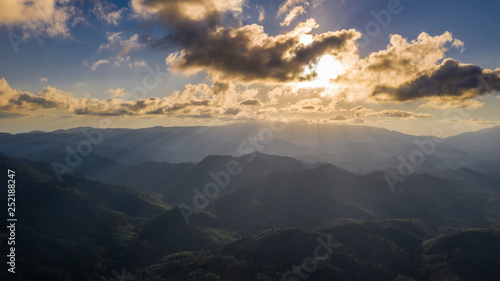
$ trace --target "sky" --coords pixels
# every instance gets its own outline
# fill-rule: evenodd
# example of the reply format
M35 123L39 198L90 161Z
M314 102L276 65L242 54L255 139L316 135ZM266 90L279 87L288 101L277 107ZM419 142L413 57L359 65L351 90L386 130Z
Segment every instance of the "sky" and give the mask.
M97 127L105 119L117 127L137 128L159 126L221 125L238 122L270 120L311 123L331 123L374 126L416 135L429 135L439 128L451 135L499 125L500 62L498 52L500 37L500 1L336 0L134 0L128 1L0 0L0 131L17 133L38 130L48 131L83 126Z

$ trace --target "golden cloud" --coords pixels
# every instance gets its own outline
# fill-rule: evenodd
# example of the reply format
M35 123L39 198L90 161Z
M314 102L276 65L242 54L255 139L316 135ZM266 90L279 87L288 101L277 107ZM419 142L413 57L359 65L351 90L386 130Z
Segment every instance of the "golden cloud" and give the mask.
M23 30L23 37L35 37L42 33L51 36L61 35L65 37L71 36L68 26L68 23L78 14L78 10L72 5L70 1L64 0L35 0L31 1L17 0L10 0L8 1L0 1L0 24L12 26L22 26Z
M205 70L216 80L237 80L243 83L258 82L285 82L310 80L318 74L314 71L306 74L304 71L306 67L316 62L318 58L326 54L337 54L357 52L357 47L354 41L360 37L360 33L354 30L344 30L319 34L312 37L312 42L306 45L301 42L301 36L308 34L318 26L313 18L300 24L291 32L273 37L267 35L264 31L262 26L254 24L236 28L220 28L209 34L203 44L197 44L186 47L182 51L171 54L166 61L173 71L192 74L200 71Z
M473 65L463 64L452 59L444 59L449 46L463 49L463 42L453 38L452 33L446 32L438 36L431 36L424 32L419 35L417 39L410 41L398 35L392 35L387 49L372 53L365 58L358 58L348 70L334 82L346 87L348 94L352 100L362 100L369 99L380 102L401 102L424 99L429 101L428 105L444 103L448 106L457 105L456 100L464 101L494 91L500 90L500 71L487 70Z
M500 71L492 72L470 64L463 64L451 59L446 59L436 68L420 73L420 77L402 84L397 87L377 86L373 92L372 95L378 98L400 101L405 101L423 98L438 97L452 97L458 99L470 99L479 96L481 96L490 91L486 80L493 80L500 81ZM490 85L496 91L500 90L500 86L495 83Z
M153 97L135 100L128 99L133 96L122 88L111 89L106 92L111 98L104 100L77 97L76 95L48 86L38 93L33 93L12 89L5 79L0 79L0 117L30 115L40 112L63 114L67 116L83 115L100 116L138 116L190 118L219 118L225 120L247 118L265 118L267 112L276 112L272 109L256 110L264 104L258 99L248 99L242 100L234 84L224 83L216 83L212 85L202 84L194 85L188 84L183 91L176 91L164 98Z
M430 114L418 113L413 112L409 111L390 109L388 110L384 110L376 112L374 111L369 110L365 110L357 111L355 114L356 117L365 117L386 118L394 118L415 119L430 118L431 116Z
M201 21L228 12L240 13L242 10L242 5L245 0L193 0L189 1L181 0L170 0L166 1L158 0L132 0L131 3L132 8L137 15L144 18L156 17L166 22L170 22L170 23L182 20Z

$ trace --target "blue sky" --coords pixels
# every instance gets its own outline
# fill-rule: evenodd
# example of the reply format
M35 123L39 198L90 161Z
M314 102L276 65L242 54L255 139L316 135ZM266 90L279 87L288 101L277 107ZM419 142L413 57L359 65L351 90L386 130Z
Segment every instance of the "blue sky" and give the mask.
M82 1L38 0L33 3L47 12L41 13L22 3L0 8L0 76L19 97L23 91L37 98L48 86L45 95L53 91L79 99L96 99L101 101L112 98L120 98L130 103L142 98L170 98L156 114L151 111L119 113L124 109L107 113L86 107L83 114L74 106L39 106L11 98L5 101L0 120L6 131L26 131L38 128L50 130L58 126L66 127L92 124L105 115L113 116L119 126L175 125L204 123L217 124L273 117L290 120L330 122L333 117L342 115L347 119L334 121L361 123L389 128L417 134L431 132L434 120L443 122L443 126L451 126L453 122L442 117L446 109L464 108L463 102L484 97L486 93L475 86L465 90L480 90L475 95L458 88L446 93L410 94L411 98L401 97L402 87L407 87L421 77L440 70L440 66L447 57L460 64L456 69L470 63L479 69L494 71L500 67L498 48L500 44L499 22L500 1L452 1L382 0L378 1L348 0L229 1L199 0L202 6L185 7L173 0L161 1L136 0L132 1ZM355 47L340 51L334 47L305 62L294 62L305 69L299 74L290 72L286 79L275 77L270 73L269 79L258 74L244 71L246 66L237 67L213 61L208 64L206 58L181 64L182 56L166 64L168 55L194 52L211 55L208 50L174 38L173 33L182 31L187 20L196 22L196 30L207 27L208 15L193 19L189 14L168 18L171 7L196 11L201 7L222 7L215 9L219 23L207 30L210 34L205 44L218 44L217 28L232 32L246 27L256 33L261 27L267 36L275 39L296 29L299 24L313 18L319 26L306 33L315 36L313 46L321 35L355 29L348 35L364 34ZM400 82L396 85L365 83L373 90L360 97L354 84L362 76L352 71L353 67L369 67L368 56L389 50L390 36L396 34L406 39L409 44L433 46L428 56L437 58L416 67L422 74L397 78ZM481 105L476 104L461 131L496 125L500 120L495 112L500 104L496 96ZM332 85L301 84L309 66L313 72L325 54L340 62L341 67L330 71ZM151 80L155 85L141 98L131 94L138 85L142 85L146 76L157 66L163 74L161 80ZM180 101L207 107L207 102L220 110L201 108L177 114L166 113L165 104L176 104ZM225 102L217 104L207 89L221 83L232 93L225 93ZM373 14L386 15L391 5L401 12L391 14L387 24L377 21ZM195 94L188 91L186 85L204 85ZM295 10L300 12L287 25L282 22ZM154 42L163 38L170 40L168 44L158 48ZM413 44L422 32L429 34L429 38ZM376 90L384 86L392 91L378 96ZM25 36L24 41L13 47L11 40ZM280 93L278 102L273 104L273 90ZM356 105L365 108L358 114L352 110ZM379 28L370 33L366 25ZM250 63L233 58L235 64ZM415 89L421 93L434 89ZM181 93L179 97L172 97L176 90ZM262 48L262 53L275 50ZM39 121L35 125L30 125L35 118ZM402 47L392 52L404 52ZM450 36L437 38L448 32ZM410 122L415 129L407 129ZM239 112L230 116L227 112Z

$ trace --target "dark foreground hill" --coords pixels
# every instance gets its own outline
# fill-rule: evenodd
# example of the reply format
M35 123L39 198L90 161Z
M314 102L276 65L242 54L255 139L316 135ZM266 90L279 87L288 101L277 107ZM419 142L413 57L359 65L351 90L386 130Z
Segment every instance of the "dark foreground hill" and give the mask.
M232 242L210 251L182 252L163 257L158 263L147 268L148 275L154 280L258 280L264 281L279 280L381 280L409 281L414 280L497 280L498 266L499 234L481 230L465 230L457 234L441 236L430 240L424 226L416 222L404 220L371 222L361 221L340 222L334 225L314 230L296 229L273 230Z
M150 219L169 208L155 198L126 187L113 185L72 174L66 174L61 184L47 164L35 163L28 164L0 156L0 169L2 173L2 182L7 183L7 169L15 171L16 197L16 247L17 265L16 270L18 280L52 280L53 274L64 274L72 271L79 272L79 280L86 278L95 278L97 272L104 271L106 266L101 267L103 260L115 255L115 250L134 241L140 228ZM6 272L6 261L7 243L2 242L2 275ZM7 211L7 199L2 195L1 209ZM2 221L7 220L4 212Z
M329 165L309 166L289 158L264 155L257 155L255 162L248 162L245 167L250 173L241 179L234 178L235 186L226 193L222 193L203 209L194 210L187 224L181 209L167 206L161 199L168 198L168 190L162 195L142 192L123 186L115 185L68 173L59 181L48 164L25 162L0 156L0 170L16 170L17 236L16 280L243 280L364 280L497 280L500 260L499 211L499 191L497 179L471 170L446 171L435 175L424 174L409 177L393 193L380 173L362 176ZM240 158L213 156L206 158L204 164L185 164L189 168L179 181L171 185L182 191L202 182L201 177L221 163L244 160L247 155ZM170 165L153 163L157 174L166 166L166 175L175 175ZM4 266L1 273L2 279L9 277ZM7 252L7 244L2 239L1 250ZM6 265L6 256L2 254L2 264ZM5 209L5 199L0 206Z

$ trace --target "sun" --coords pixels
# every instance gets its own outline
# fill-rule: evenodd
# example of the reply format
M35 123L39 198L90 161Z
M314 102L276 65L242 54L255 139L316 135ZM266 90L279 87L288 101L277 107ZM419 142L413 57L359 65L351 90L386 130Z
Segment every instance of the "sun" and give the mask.
M345 69L341 62L332 55L324 55L319 58L318 62L306 70L304 74L309 74L315 72L317 75L314 80L310 81L306 81L297 83L297 86L301 88L335 88L338 86L331 81L337 78L341 74L345 73Z

